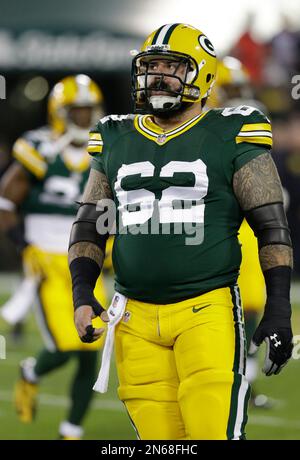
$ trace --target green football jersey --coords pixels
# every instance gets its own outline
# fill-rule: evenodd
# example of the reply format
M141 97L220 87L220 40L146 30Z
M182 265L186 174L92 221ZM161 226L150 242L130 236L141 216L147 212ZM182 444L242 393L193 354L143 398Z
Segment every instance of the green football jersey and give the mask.
M234 108L216 109L199 115L170 131L164 132L153 121L152 116L109 116L101 120L91 132L88 150L94 157L92 167L106 175L110 184L117 210L117 229L113 252L113 261L116 277L116 290L131 298L151 303L167 304L193 297L214 289L234 284L237 280L241 258L240 246L237 237L243 214L234 194L232 185L234 173L246 163L270 149L272 142L270 122L261 112L247 105Z
M13 148L13 155L17 161L21 163L29 175L31 182L31 186L29 194L21 207L25 213L76 215L76 207L75 201L79 199L81 195L89 173L89 161L85 154L85 148L76 148L69 145L61 146L59 142L51 137L51 131L46 128L30 131L17 140ZM79 160L76 165L76 155ZM73 157L75 161L71 161Z
M30 190L21 207L21 211L24 215L25 229L25 236L28 242L36 245L45 250L53 252L67 252L69 236L72 224L78 208L76 201L80 200L90 169L90 158L85 147L76 148L62 138L54 139L50 130L46 128L30 131L17 140L13 148L13 156L23 167L27 173L30 181Z

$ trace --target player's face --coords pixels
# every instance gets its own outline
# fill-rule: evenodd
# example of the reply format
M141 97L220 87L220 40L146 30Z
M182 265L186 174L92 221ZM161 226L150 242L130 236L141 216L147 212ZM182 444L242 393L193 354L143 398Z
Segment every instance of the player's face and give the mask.
M166 95L165 91L180 91L182 85L181 84L179 79L173 77L178 77L182 80L184 80L186 72L186 64L181 63L175 60L161 59L152 59L148 64L148 73L150 74L147 78L148 87L151 91L151 95L155 96L160 95ZM153 73L154 75L150 75Z
M92 123L92 119L93 111L95 108L86 106L88 107L70 107L68 113L68 117L70 121L79 127L84 129L85 128L90 128Z

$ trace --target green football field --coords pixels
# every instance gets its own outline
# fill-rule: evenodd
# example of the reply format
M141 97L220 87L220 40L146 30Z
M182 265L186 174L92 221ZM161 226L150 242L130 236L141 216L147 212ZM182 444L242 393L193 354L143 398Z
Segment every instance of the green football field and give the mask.
M25 425L18 421L13 409L12 400L13 387L18 376L18 364L20 360L28 356L36 355L42 344L34 317L31 313L26 321L26 332L23 341L19 344L14 344L10 336L10 328L0 318L0 334L6 338L6 359L0 359L0 439L58 439L58 425L64 418L69 405L68 392L72 374L75 370L75 363L71 362L66 366L48 375L40 382L39 407L36 419L32 424ZM248 440L261 439L300 439L300 361L292 359L289 364L279 376L265 377L261 373L256 385L256 391L266 394L275 401L273 408L267 410L250 408L247 434ZM122 404L118 400L116 395L117 381L115 369L113 365L108 393L101 395L96 393L90 410L84 422L85 439L121 439L137 439ZM300 334L300 305L296 305L294 309L294 334ZM0 297L1 304L5 299L3 293Z

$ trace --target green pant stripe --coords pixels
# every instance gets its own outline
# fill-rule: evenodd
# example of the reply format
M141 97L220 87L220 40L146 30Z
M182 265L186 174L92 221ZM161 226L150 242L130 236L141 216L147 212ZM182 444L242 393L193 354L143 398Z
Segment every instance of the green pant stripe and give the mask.
M244 437L244 430L247 420L247 408L249 396L249 387L244 377L246 360L246 355L245 338L242 314L241 304L238 286L233 286L230 288L233 305L233 312L235 335L235 353L233 365L234 380L232 385L230 409L227 428L227 439L238 439Z
M249 384L248 389L245 397L244 406L244 416L243 421L241 427L242 435L245 431L245 427L248 420L248 416L247 414L248 410L248 406L251 392L251 388ZM245 439L245 437L242 438Z
M239 370L240 356L240 333L238 319L236 296L234 289L234 287L230 288L233 306L233 314L235 333L235 352L233 366L233 372L238 372Z
M231 395L230 411L229 416L227 427L227 439L233 439L234 435L234 430L236 421L238 402L238 396L241 383L241 375L237 374L234 374L234 381L232 386Z
M141 439L138 431L136 426L133 421L128 410L125 402L123 401L124 406L126 410L128 416L130 420L132 426L136 433L138 440L140 440Z

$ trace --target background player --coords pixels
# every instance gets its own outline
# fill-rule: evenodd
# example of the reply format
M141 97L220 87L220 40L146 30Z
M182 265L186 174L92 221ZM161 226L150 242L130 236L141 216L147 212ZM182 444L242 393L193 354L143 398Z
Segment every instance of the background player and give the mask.
M80 439L83 433L81 425L92 397L92 390L101 342L93 344L85 344L80 341L74 328L70 278L67 261L67 248L70 229L77 207L76 201L80 199L89 171L90 161L86 149L86 140L89 126L104 115L103 95L99 87L86 75L68 76L56 84L50 95L48 104L49 126L26 133L15 142L13 149L14 162L3 177L1 183L1 195L8 208L1 211L1 226L21 249L26 278L31 281L31 299L26 299L28 306L37 293L38 301L37 316L45 346L36 359L28 358L21 363L21 378L16 386L15 403L20 419L24 422L31 422L35 414L37 388L40 378L68 362L73 357L79 362L71 386L71 405L67 418L60 426L59 433L64 439ZM100 279L95 292L105 306L106 295L103 283ZM17 304L12 304L5 314L10 318L19 313L12 310L20 307L21 298ZM24 233L20 224L24 217Z

